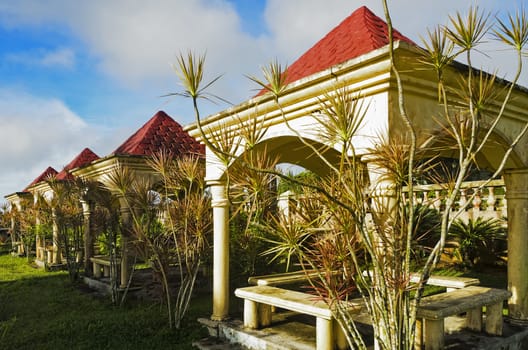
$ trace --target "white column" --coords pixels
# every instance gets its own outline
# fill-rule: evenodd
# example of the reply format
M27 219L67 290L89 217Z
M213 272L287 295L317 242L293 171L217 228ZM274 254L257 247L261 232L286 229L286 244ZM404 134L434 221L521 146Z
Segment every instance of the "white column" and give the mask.
M376 212L376 214L382 218L390 220L394 217L395 210L397 210L397 204L395 200L394 183L388 175L387 169L385 169L376 164L373 158L368 156L363 156L361 160L366 163L370 182L370 193L373 204L373 208ZM414 194L408 194L409 197Z
M367 224L372 225L372 224L379 225L380 229L376 233L383 236L374 237L375 241L375 247L380 253L379 258L390 256L391 250L395 247L390 243L393 239L392 233L386 229L392 229L396 212L398 209L395 194L394 183L388 175L387 170L383 168L370 156L363 156L362 161L366 163L370 184L369 191L372 212L371 218L367 218ZM375 221L369 223L371 220Z
M36 226L36 237L35 248L36 260L43 261L45 260L41 257L41 252L42 250L40 248L42 244L41 234L41 230L40 223L41 225L39 214L37 213L35 222Z
M229 224L229 202L227 198L226 187L224 181L208 181L211 190L212 198L211 204L213 209L213 231L214 236L213 241L213 312L210 319L220 321L228 318L229 308Z
M93 236L91 221L91 216L93 209L93 204L89 202L83 200L81 202L83 210L84 223L84 230L83 234L84 242L84 271L85 275L91 276L93 272L93 266L90 260L90 258L94 256Z
M513 294L509 300L509 317L514 321L521 323L528 323L528 224L528 169L522 169L518 170L505 171L504 178L506 187L508 230L508 290Z
M124 203L124 201L121 201L121 214L122 222L121 245L121 260L120 283L119 288L125 289L127 286L130 275L130 272L128 250L129 239L131 235L131 224L132 226L130 209Z
M53 251L52 264L60 264L62 263L61 250L61 245L59 233L59 229L57 221L56 209L52 207L52 219L53 241Z

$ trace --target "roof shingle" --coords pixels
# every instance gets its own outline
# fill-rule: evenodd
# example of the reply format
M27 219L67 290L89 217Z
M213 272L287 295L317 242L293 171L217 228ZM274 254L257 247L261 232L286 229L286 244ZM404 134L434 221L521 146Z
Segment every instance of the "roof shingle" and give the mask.
M51 176L55 176L59 173L52 167L50 165L47 169L31 182L23 191L26 192L30 187L48 179Z
M56 176L57 180L70 180L74 177L70 174L70 170L83 166L91 162L100 158L100 157L91 150L89 148L85 148L81 153L77 155L74 159L59 172Z
M336 65L383 47L389 44L388 33L388 27L385 21L384 21L364 5L355 11L287 68L286 73L286 79L285 83L289 84L303 78L322 71ZM393 36L395 41L401 40L409 43L415 46L414 42L396 30L393 30ZM266 91L262 90L259 95L263 94Z
M131 136L112 153L114 155L127 155L150 156L164 149L176 156L187 154L205 154L205 147L184 131L181 125L175 121L163 111L158 111L153 117Z

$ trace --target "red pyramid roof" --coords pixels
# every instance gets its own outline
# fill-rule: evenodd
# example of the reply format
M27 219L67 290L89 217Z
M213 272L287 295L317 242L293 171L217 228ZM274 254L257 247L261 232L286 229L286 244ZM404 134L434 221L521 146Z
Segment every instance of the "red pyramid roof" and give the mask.
M355 11L287 68L286 75L286 83L291 83L300 79L322 71L333 66L344 62L385 46L389 43L388 36L388 27L385 21L384 21L364 5ZM401 40L409 43L415 45L413 41L403 35L396 30L393 30L393 36L395 41ZM265 92L261 91L259 95Z
M97 155L91 150L88 148L86 148L78 155L67 165L63 168L61 172L58 173L57 178L59 180L65 180L74 178L69 171L87 164L95 160L99 159L99 156Z
M132 155L147 156L152 155L163 149L167 150L176 156L184 154L205 154L204 146L194 139L184 130L180 124L175 121L163 111L158 111L152 118L115 150L112 154L117 155Z
M27 189L36 184L40 182L45 181L48 177L57 175L58 173L55 169L50 166L47 169L31 182L24 190L24 192L28 190Z

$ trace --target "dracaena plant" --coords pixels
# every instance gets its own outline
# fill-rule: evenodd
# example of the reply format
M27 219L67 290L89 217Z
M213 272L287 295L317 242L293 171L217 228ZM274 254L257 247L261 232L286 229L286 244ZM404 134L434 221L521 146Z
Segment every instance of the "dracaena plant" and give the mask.
M276 162L255 161L258 157L247 157L242 141L234 152L217 147L203 128L198 111L196 121L205 143L218 159L229 159L228 178L235 184L235 170L244 176L236 182L249 193L261 183L263 174L270 174L286 179L310 197L309 205L298 200L294 215L275 215L259 226L267 233L265 240L273 246L266 251L275 260L295 261L305 268L316 269L319 273L319 279L310 281L315 292L322 298L335 305L336 318L345 331L351 347L365 349L366 345L351 316L340 303L356 290L361 295L372 322L376 344L381 349L408 349L414 346L416 308L422 296L424 285L440 260L449 230L457 216L466 208L462 207L453 213L447 210L442 213L435 228L437 238L421 258L419 283L411 288L409 283L416 243L417 227L422 215L412 194L414 184L424 179L435 182L435 171L442 168L442 161L434 155L446 150L457 155L456 168L444 179L443 189L447 193L445 207L452 208L459 195L462 183L477 164L478 155L491 141L492 135L503 116L522 67L522 57L528 38L528 25L523 13L510 17L508 22L497 20L498 26L494 27L492 17L472 7L466 16L460 14L450 17L450 24L430 31L421 58L416 61L420 69L432 71L437 80L438 114L427 116L437 121L440 134L428 139L427 131L419 135L412 117L407 112L405 81L396 60L390 13L386 1L383 1L388 29L391 78L396 89L393 112L402 127L391 133L390 138L379 138L369 150L355 150L354 137L360 136L364 119L370 106L362 94L351 91L336 78L336 86L320 97L320 109L312 117L317 125L315 134L322 144L311 143L295 128L283 106L283 97L288 91L286 75L281 65L275 61L263 70L263 79L251 78L262 89L270 93L284 126L328 171L316 181L307 182L266 167ZM518 70L512 83L500 86L494 74L485 74L472 67L472 56L491 32L500 42L513 49L519 60ZM500 174L514 148L528 129L525 123L507 146L504 154L490 180ZM466 69L452 69L453 60L462 57L467 63ZM342 274L339 280L332 279L328 272L336 269ZM249 173L231 166L237 162L253 171ZM189 87L196 79L185 76L184 85ZM197 110L197 94L188 94ZM243 207L251 211L263 208L257 205ZM191 64L180 64L181 69L187 73ZM200 86L194 86L193 91L203 92ZM417 138L424 142L418 147Z
M64 254L70 278L73 281L78 280L81 266L81 259L83 251L83 235L84 231L83 220L83 213L81 203L81 194L83 189L82 182L78 182L74 180L60 181L54 178L47 179L48 184L52 190L53 194L50 200L50 205L52 209L52 218L57 231L57 236L54 238L58 247L56 254L60 255Z

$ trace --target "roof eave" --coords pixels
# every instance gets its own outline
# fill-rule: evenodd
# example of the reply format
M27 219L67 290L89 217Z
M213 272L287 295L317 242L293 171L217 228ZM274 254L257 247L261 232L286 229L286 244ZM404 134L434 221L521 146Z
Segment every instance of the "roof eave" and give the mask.
M104 157L90 163L90 164L77 168L71 170L72 175L85 179L99 180L101 176L109 173L119 166L126 166L135 171L144 172L154 172L154 170L147 164L146 159L150 157L139 155L135 155L111 154L111 155Z
M4 198L10 202L24 197L28 197L31 196L31 193L26 191L18 191L20 192L16 192L9 194L5 195Z
M388 59L389 45L383 47L331 67L319 72L298 80L287 85L281 98L284 100L290 99L295 100L299 98L297 95L301 94L309 88L320 86L323 91L326 84L346 72L352 71L361 67L364 67L379 61L384 58ZM244 115L246 115L257 106L260 115L276 109L274 98L270 92L265 94L257 96L238 105L234 106L208 117L201 121L201 127L208 129L214 128L214 125L219 125L230 118L234 115L238 116L237 120L244 120ZM201 140L201 134L196 122L183 127L194 138ZM410 50L416 50L415 46L403 41L398 41L393 44L395 50L400 48Z

